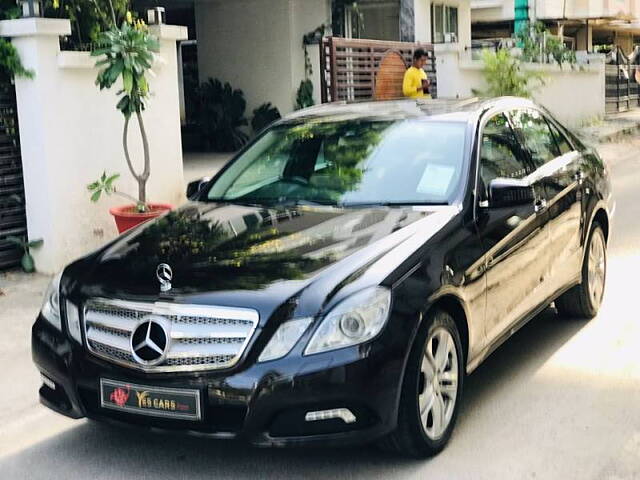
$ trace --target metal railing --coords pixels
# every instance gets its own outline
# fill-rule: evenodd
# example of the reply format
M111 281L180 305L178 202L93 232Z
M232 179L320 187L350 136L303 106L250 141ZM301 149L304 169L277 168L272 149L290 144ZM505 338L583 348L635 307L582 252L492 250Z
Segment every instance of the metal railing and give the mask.
M615 113L627 111L640 107L640 65L635 64L639 59L627 57L618 46L611 52L609 62L605 66L605 91L606 113Z

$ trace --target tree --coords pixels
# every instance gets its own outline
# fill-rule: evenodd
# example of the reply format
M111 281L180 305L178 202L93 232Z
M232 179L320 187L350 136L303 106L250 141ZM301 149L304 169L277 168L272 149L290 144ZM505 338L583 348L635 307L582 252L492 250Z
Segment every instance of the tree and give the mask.
M127 19L120 27L114 26L99 36L99 48L91 52L93 56L104 57L95 64L102 69L97 76L96 83L101 90L111 88L120 78L122 82L122 89L117 92L119 99L116 107L123 115L125 120L122 140L125 157L129 170L138 184L138 211L147 211L146 184L150 175L150 160L149 143L142 116L149 94L149 87L146 75L151 68L154 58L154 54L159 51L159 44L157 39L149 33L145 24L141 21L133 22L129 14ZM142 139L144 156L144 164L142 172L137 172L133 165L128 146L129 125L132 116L136 117ZM104 190L106 194L111 192Z

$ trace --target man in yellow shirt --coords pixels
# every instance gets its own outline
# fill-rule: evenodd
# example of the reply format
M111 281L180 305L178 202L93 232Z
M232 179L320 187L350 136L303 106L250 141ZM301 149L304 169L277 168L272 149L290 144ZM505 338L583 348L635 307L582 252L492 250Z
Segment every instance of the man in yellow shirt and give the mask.
M410 98L432 98L429 94L429 82L427 74L423 69L427 61L427 55L425 51L421 49L417 49L414 53L412 66L407 69L404 75L403 84L403 95Z

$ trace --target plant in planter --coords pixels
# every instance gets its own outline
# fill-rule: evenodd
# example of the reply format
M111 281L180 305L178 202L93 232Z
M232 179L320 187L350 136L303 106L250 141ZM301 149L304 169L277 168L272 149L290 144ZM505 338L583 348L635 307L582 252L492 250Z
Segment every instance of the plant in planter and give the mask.
M26 273L32 273L36 270L35 266L35 262L30 252L30 248L36 248L40 247L43 243L43 239L39 239L30 241L23 237L8 236L6 240L23 249L23 255L21 259L21 265L23 269Z
M122 87L117 93L119 100L116 107L124 116L124 124L122 141L124 154L128 168L138 185L138 195L135 204L112 208L110 212L114 216L120 233L138 224L158 216L172 207L168 205L147 202L146 187L150 174L150 158L149 143L142 116L149 94L149 87L146 76L151 68L155 53L159 51L159 42L141 21L135 22L124 21L120 27L115 26L115 17L114 26L99 36L99 48L91 52L93 56L103 57L95 65L102 68L97 77L96 82L100 89L109 89L120 80ZM129 127L132 116L136 119L142 139L144 162L142 171L138 171L134 168L128 146ZM102 193L124 195L115 191L114 182L119 176L104 173L102 177L88 186L93 201L98 201Z

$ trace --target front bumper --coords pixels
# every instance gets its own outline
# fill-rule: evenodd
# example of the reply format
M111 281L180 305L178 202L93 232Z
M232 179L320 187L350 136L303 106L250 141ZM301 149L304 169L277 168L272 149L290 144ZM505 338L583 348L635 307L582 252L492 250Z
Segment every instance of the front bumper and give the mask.
M55 411L72 418L88 417L96 420L149 429L197 434L217 438L237 438L259 446L287 446L304 444L333 445L370 442L387 434L395 428L404 360L402 351L392 353L379 342L306 357L292 357L270 362L235 367L229 371L159 374L147 374L120 367L90 355L79 345L54 328L40 317L32 328L32 355L37 368L56 385L54 390L44 383L39 391L41 403ZM202 420L198 422L140 415L105 409L100 406L100 378L158 387L198 389L201 393ZM311 421L306 420L307 412L347 408L357 417L354 422L348 423L339 418Z

